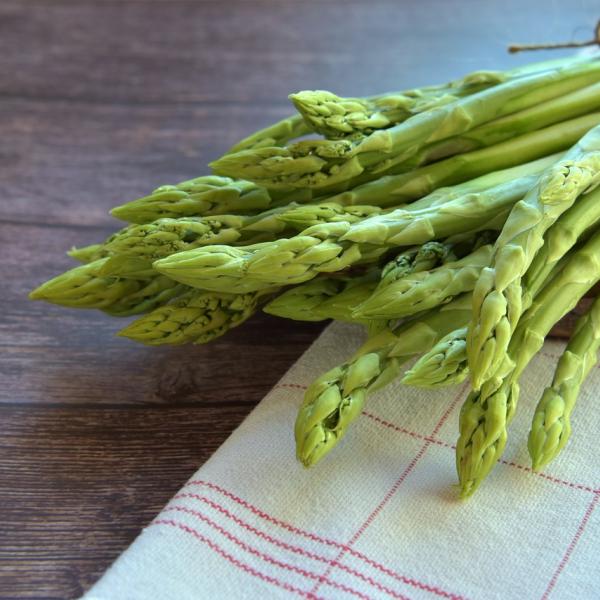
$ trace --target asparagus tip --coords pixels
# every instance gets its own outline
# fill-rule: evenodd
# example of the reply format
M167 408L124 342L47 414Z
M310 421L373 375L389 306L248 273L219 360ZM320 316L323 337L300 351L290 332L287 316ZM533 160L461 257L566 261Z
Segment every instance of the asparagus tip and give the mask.
M460 490L459 496L460 500L468 500L473 494L476 490L478 486L474 480L470 480L461 485Z
M126 205L121 205L114 207L108 212L111 216L120 220L127 221L127 209Z
M538 472L545 466L546 462L542 460L542 457L532 457L532 461L531 465L532 471L537 472Z
M44 289L44 284L42 284L35 289L30 292L29 291L28 298L31 300L40 300L45 299Z

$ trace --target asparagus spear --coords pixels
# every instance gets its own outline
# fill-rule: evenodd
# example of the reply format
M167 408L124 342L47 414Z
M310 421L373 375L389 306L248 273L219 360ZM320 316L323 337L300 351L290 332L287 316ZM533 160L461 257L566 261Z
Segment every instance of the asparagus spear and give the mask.
M389 94L373 100L357 98L342 98L328 91L322 90L310 91L306 90L290 95L290 99L307 124L313 131L331 139L335 139L362 133L370 134L377 129L385 129L408 118L416 102L416 98L412 98L401 93L395 94Z
M247 294L232 294L208 292L201 290L190 290L168 304L157 309L135 321L117 334L148 345L177 345L186 343L203 344L223 335L230 329L241 324L257 310L258 301L261 295L257 293Z
M381 176L376 180L356 186L352 189L329 197L329 201L346 205L355 204L370 204L385 207L414 201L440 187L455 185L494 171L507 169L566 150L575 143L586 133L600 122L600 112L574 119L523 135L487 148L464 153L426 166L407 173Z
M282 235L288 225L301 230L304 223L316 224L331 221L342 221L355 222L371 214L379 214L380 209L371 206L345 208L331 203L297 206L293 203L287 206L271 209L252 216L234 215L219 215L208 217L194 217L174 219L165 218L141 225L131 225L110 236L104 243L77 250L70 251L71 256L82 259L103 257L111 254L136 256L150 261L186 250L207 245L226 243L236 245L252 244L275 239Z
M233 244L242 238L240 231L244 223L244 218L240 216L230 215L215 217L168 219L160 219L151 223L127 227L111 237L103 246L111 253L143 257L149 260L157 259L180 251L210 244L226 243Z
M178 283L165 276L155 275L147 281L140 281L140 285L139 289L121 297L119 300L102 309L106 313L112 316L123 317L135 315L149 312L165 304L174 298L182 294L190 288Z
M571 434L571 426L570 417L583 383L597 361L597 354L600 347L600 300L597 299L588 312L577 321L574 332L564 352L559 360L551 386L545 390L536 408L528 441L528 447L534 470L539 470L553 460L565 446Z
M102 244L94 244L79 248L74 247L66 253L71 257L82 263L88 263L108 256L108 252L104 248Z
M149 279L156 275L156 271L152 267L152 262L146 258L126 255L113 255L106 257L104 262L100 265L98 275L104 277L110 277L124 279L132 279L136 280Z
M523 297L522 301L524 308L528 308L533 298L545 283L552 269L573 247L577 241L586 241L600 223L600 187L580 196L571 208L566 211L548 230L544 236L544 241L524 276L522 280Z
M435 196L438 206L425 198L411 206L393 211L388 214L367 218L354 224L343 221L316 225L291 238L237 248L218 245L182 252L155 262L153 267L162 273L189 286L218 291L229 291L236 288L243 292L256 290L274 285L287 285L307 281L320 272L332 272L341 270L354 264L374 262L393 247L419 244L463 232L489 229L495 225L501 227L510 209L536 182L536 175L528 175L478 193L467 194L444 204Z
M584 195L549 228L544 237L544 244L536 255L522 281L522 311L527 310L535 297L546 283L556 272L560 265L559 261L568 253L576 242L585 238L600 222L600 188ZM437 387L464 380L468 372L466 341L467 328L460 328L448 336L448 340L442 340L432 350L421 357L403 379L404 383L421 387Z
M467 327L461 327L452 331L438 342L427 352L420 357L410 370L406 372L401 381L407 385L426 388L433 388L456 384L464 381L468 374L468 367L466 353L466 343Z
M463 78L446 84L428 87L391 94L362 99L352 99L357 102L364 103L376 102L378 106L389 107L390 99L399 96L406 97L413 106L411 114L431 108L431 104L436 104L439 97L446 101L448 97L452 99L456 97L469 94L502 82L510 78L522 77L532 73L545 71L576 62L585 62L590 59L583 57L568 58L531 64L504 72L492 71L477 71L469 74ZM300 110L301 114L292 115L254 133L240 141L230 149L229 153L261 147L270 146L284 145L291 140L317 130L313 127L309 127L310 119ZM350 99L339 99L344 103Z
M152 260L194 248L215 244L246 245L279 239L288 227L301 231L314 224L343 221L348 222L357 222L371 215L380 214L381 208L370 206L359 206L343 207L334 203L323 203L299 206L292 204L268 210L255 215L218 215L206 217L193 217L174 219L165 218L146 224L129 226L112 235L95 254L116 254L137 256Z
M151 222L161 218L175 218L223 213L262 210L271 205L271 198L268 192L251 183L218 176L203 176L174 185L163 185L156 189L149 195L116 207L111 210L111 215L119 219L133 223L141 224Z
M293 115L277 122L272 125L258 131L243 139L233 146L229 151L230 153L268 146L284 146L288 141L307 134L311 132L311 130L301 115Z
M458 136L454 136L428 145L408 158L401 156L383 163L381 168L372 172L384 175L400 174L452 156L487 148L523 135L541 130L570 119L574 120L579 117L587 115L600 109L600 84L598 83L531 107L527 109L489 122Z
M520 111L597 82L600 74L600 61L570 65L506 82L448 104L436 110L423 112L395 126L355 140L313 141L301 141L287 148L271 147L229 154L210 164L216 173L245 178L269 188L294 187L321 188L352 179L371 169L375 172L387 167L386 161L405 155L412 155L428 144L463 133L491 120Z
M399 318L438 306L464 292L472 291L483 268L490 263L493 247L486 244L471 254L456 261L447 263L435 269L407 275L393 282L383 281L368 299L355 309L354 317L360 319L372 319Z
M330 319L353 322L360 322L359 318L355 320L352 315L354 308L370 295L375 288L379 279L380 270L376 267L367 271L363 276L349 275L341 277L318 277L306 283L291 288L272 300L263 308L264 312L280 317L303 321L319 321Z
M108 259L101 259L73 268L44 283L30 293L29 298L35 300L42 300L64 306L80 308L106 308L123 297L139 290L140 286L139 282L134 280L125 280L114 277L106 278L100 276L100 269Z
M571 207L579 195L594 188L600 181L600 127L596 127L585 135L561 160L544 174L537 185L514 207L496 244L492 266L483 270L474 292L473 320L469 329L467 349L473 386L477 390L500 366L510 339L521 314L521 280L543 242L544 233L557 219L561 214Z
M386 385L396 377L402 365L412 357L429 349L436 341L459 323L466 323L470 315L470 297L461 297L437 310L422 315L402 324L394 331L386 329L366 342L349 361L327 372L314 381L307 390L296 420L295 431L297 457L307 467L316 464L342 439L351 423L359 416L368 394Z
M163 218L174 218L207 216L229 214L253 214L279 206L284 206L292 202L306 202L312 200L313 195L309 190L277 191L268 191L250 182L211 175L200 177L174 185L165 185L158 188L149 195L112 209L110 214L117 218L131 223L140 224L148 223Z
M515 413L519 391L518 379L531 359L543 345L544 339L554 324L574 307L582 296L600 279L600 233L596 233L584 246L566 257L564 266L542 289L520 321L511 339L503 363L494 376L486 381L480 389L472 391L463 405L460 418L460 433L456 453L457 468L463 497L468 497L476 490L501 456L507 440L507 426Z
M332 202L323 202L318 204L308 204L289 209L279 214L276 218L297 231L302 231L314 225L321 223L337 222L344 221L350 223L357 222L371 216L382 213L382 209L376 206L365 205L349 206L345 206Z
M253 291L276 285L285 285L307 281L318 273L339 271L359 262L373 262L386 252L387 247L376 247L362 250L358 245L337 243L337 239L351 226L344 222L317 225L292 238L242 247L221 246L217 245L179 253L155 262L153 266L156 270L189 286L218 291L236 290L242 292Z
M444 85L387 94L371 98L342 98L328 91L302 91L289 96L298 111L312 130L330 139L340 138L358 134L369 134L378 129L384 129L401 122L414 115L450 103L459 97L473 93L505 81L508 77L501 72L489 71L481 71L470 74L461 80Z
M352 313L355 307L372 293L380 280L398 278L409 273L423 271L443 263L451 255L454 245L450 243L431 242L405 250L384 266L383 271L376 267L369 269L365 274L358 277L352 273L333 276L320 276L310 281L293 287L277 297L264 307L264 311L281 317L307 321L318 321L330 318L353 321ZM354 287L358 289L345 294ZM456 245L464 245L462 240Z
M573 58L553 62L537 63L505 72L493 71L476 71L456 81L445 84L391 93L370 98L342 98L328 91L303 91L289 96L301 115L313 131L331 139L351 136L357 134L369 134L378 129L384 129L403 121L416 114L441 106L457 99L518 77L530 75L535 72L547 71L566 64L573 64Z
M319 310L325 300L340 293L355 281L353 278L329 277L322 276L303 284L291 288L272 300L263 308L264 312L283 318L302 321L321 321L330 318Z
M428 242L420 246L416 246L403 251L396 256L383 267L378 287L385 284L386 285L401 279L411 273L416 273L429 270L445 262L449 256L453 256L453 244L449 243L435 242Z

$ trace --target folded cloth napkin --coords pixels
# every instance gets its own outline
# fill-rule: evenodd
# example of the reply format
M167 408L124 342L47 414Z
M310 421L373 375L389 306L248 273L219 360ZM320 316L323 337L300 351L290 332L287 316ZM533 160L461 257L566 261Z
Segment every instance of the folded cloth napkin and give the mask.
M459 410L467 391L466 385L435 391L418 390L394 384L372 397L342 443L321 463L307 471L294 460L293 423L306 385L322 372L343 361L363 336L358 327L336 323L328 328L206 464L184 486L84 598L88 600L180 600L210 598L332 598L491 599L600 598L600 414L595 390L600 389L600 369L596 368L582 391L573 419L573 437L565 450L543 474L530 471L526 442L532 411L551 375L564 344L549 341L522 378L521 402L503 459L470 502L457 501L454 450Z

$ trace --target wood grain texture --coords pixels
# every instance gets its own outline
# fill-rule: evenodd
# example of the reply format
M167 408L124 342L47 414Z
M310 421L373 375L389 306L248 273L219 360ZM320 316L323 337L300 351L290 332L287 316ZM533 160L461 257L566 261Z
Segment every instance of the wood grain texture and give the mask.
M449 79L477 68L504 68L532 60L529 55L509 56L504 49L510 42L569 39L575 34L586 36L598 17L594 3L578 0L565 5L544 0L492 2L473 0L280 1L262 0L2 0L0 14L0 394L0 600L77 598L107 567L178 488L221 443L317 335L323 325L294 323L259 315L209 347L146 348L113 336L120 324L105 316L28 302L25 295L35 285L68 267L71 261L63 253L70 247L100 240L119 224L107 215L109 207L143 195L160 184L176 182L205 172L204 165L249 132L289 113L287 93L303 88L326 88L347 95L369 94Z

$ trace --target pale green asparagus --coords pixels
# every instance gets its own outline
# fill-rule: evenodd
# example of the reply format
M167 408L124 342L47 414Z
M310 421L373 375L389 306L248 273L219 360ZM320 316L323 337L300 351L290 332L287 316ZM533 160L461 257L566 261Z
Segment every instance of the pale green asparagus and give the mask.
M537 175L528 175L477 193L469 193L444 203L435 194L436 204L424 200L402 209L397 209L387 214L370 217L353 224L343 221L316 225L291 238L239 248L217 245L178 253L154 263L154 267L160 272L190 286L217 291L252 291L275 285L297 284L311 279L319 273L335 272L356 264L372 262L380 258L391 248L419 244L461 233L489 229L495 226L501 228L510 209L537 182Z
M384 280L367 300L357 307L353 317L360 319L369 319L400 318L441 305L462 293L472 291L483 268L490 264L493 249L490 244L479 248L471 254L456 261L447 263L430 271L423 271L407 275L394 281Z
M505 82L442 106L435 110L422 112L393 127L351 140L315 140L301 141L287 148L265 147L226 155L210 165L217 174L244 178L268 188L323 188L349 180L369 172L374 179L389 167L389 161L398 161L417 152L427 144L462 134L478 126L498 118L515 113L600 81L600 60L583 63L575 63Z
M188 343L201 344L206 343L222 335L232 328L238 326L256 312L260 294L228 294L209 292L198 290L190 290L169 303L138 319L119 332L119 335L149 345L176 345Z
M470 316L470 297L459 298L437 310L424 314L402 324L394 331L386 329L368 340L348 362L332 369L315 380L307 390L296 420L295 431L297 457L307 467L315 464L331 451L346 433L348 428L361 412L368 394L388 384L398 375L401 368L412 357L426 351L458 324L467 322Z
M600 279L600 233L596 233L583 247L564 258L564 265L554 277L543 287L521 319L512 337L500 369L478 389L471 392L461 410L460 431L456 454L457 468L463 496L467 497L475 491L503 453L507 438L507 427L515 412L519 391L518 379L526 366L543 345L544 339L554 324L574 307L582 296Z
M522 311L526 310L544 285L555 273L559 261L569 252L576 242L585 238L600 222L600 188L584 195L549 228L544 237L544 244L537 254L522 280L521 288L522 296ZM463 380L468 373L466 342L467 328L459 328L419 359L403 379L404 383L421 387L435 387L447 385Z
M496 243L492 266L483 270L473 294L473 320L469 328L467 347L472 383L476 390L498 370L521 314L521 280L544 241L544 234L561 215L570 208L578 197L600 183L600 125L587 133L564 157L544 173L539 182L513 209Z
M571 434L571 415L583 383L597 362L597 356L600 345L600 300L596 299L589 311L578 320L573 333L565 350L559 360L551 386L546 388L536 409L528 439L528 447L533 469L538 470L544 467L556 457L565 446Z
M448 84L398 92L370 98L342 98L328 91L302 91L288 96L305 121L314 132L319 133L330 139L346 137L357 134L369 134L378 129L386 129L416 114L439 107L454 101L460 97L474 93L506 81L510 75L495 71L479 71L470 74L461 79Z
M65 306L81 308L106 308L126 295L139 290L140 286L137 280L124 280L117 277L105 278L100 276L100 270L108 259L100 259L74 268L44 283L30 293L29 298L35 300L41 300Z

